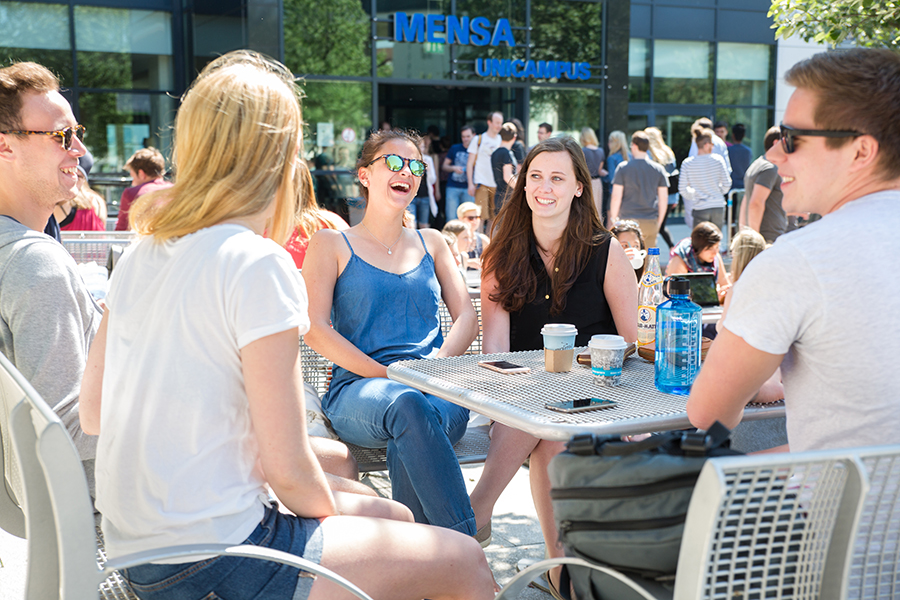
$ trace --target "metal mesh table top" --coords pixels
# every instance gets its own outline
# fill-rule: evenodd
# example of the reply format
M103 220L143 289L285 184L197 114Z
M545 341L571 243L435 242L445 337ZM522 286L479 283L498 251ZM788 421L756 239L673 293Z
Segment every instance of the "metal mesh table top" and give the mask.
M575 433L630 434L690 427L686 411L687 397L661 393L654 386L654 365L635 355L625 359L620 387L605 387L594 383L590 367L574 364L571 371L563 373L545 372L543 350L535 351L463 356L435 359L400 361L388 366L388 377L478 412L507 425L520 429L543 439L567 440ZM618 402L617 407L579 413L560 413L545 408L545 403L591 397L605 398ZM477 362L483 360L504 360L531 368L531 372L523 374L503 374L478 366ZM745 418L753 419L783 416L783 404L749 407L745 412ZM586 349L576 347L576 355Z

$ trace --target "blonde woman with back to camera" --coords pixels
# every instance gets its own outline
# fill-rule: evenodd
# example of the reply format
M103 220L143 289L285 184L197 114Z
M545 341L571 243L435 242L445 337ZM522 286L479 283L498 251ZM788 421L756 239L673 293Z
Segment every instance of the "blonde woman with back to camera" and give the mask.
M121 259L111 280L107 309L90 353L80 396L82 428L100 436L97 457L97 504L110 557L167 546L198 543L253 544L290 552L334 570L376 598L490 598L491 575L475 541L452 532L406 522L341 515L307 438L297 337L308 329L306 290L288 253L280 245L293 229L296 211L295 162L301 147L302 116L292 75L284 66L246 50L225 55L208 65L185 95L175 123L176 185L163 196L142 196L130 217L141 238ZM229 556L199 561L143 565L122 571L141 599L346 598L350 595L327 581L304 576L294 568L267 561ZM267 484L291 514L284 514L267 498Z

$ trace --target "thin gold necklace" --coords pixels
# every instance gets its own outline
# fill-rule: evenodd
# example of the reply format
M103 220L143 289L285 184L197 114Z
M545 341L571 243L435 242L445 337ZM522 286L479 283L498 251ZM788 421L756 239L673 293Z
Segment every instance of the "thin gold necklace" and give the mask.
M396 240L390 246L386 245L379 240L367 227L364 222L360 222L364 229L371 235L374 240L385 248L386 248L388 255L392 255L392 248L399 242L402 237L403 232L402 227L400 234Z

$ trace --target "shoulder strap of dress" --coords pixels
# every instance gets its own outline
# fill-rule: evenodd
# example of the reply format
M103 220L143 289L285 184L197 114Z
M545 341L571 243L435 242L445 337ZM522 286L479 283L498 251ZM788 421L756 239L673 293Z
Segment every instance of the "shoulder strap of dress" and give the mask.
M419 230L416 230L417 235L418 235L423 246L424 251L426 255L429 255L428 249L426 243L425 245L424 239Z
M355 253L349 241L344 232L339 230L339 232L342 236L349 249L351 250L351 255L355 255Z

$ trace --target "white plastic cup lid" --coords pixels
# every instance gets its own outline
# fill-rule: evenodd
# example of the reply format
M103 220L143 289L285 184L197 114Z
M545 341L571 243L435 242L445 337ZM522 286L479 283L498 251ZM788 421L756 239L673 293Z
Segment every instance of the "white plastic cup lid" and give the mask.
M577 328L571 324L562 324L553 323L547 324L541 329L541 334L546 335L558 336L577 335Z
M589 348L608 349L623 349L627 348L627 344L622 336L614 335L593 335L589 343Z

